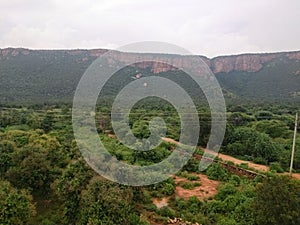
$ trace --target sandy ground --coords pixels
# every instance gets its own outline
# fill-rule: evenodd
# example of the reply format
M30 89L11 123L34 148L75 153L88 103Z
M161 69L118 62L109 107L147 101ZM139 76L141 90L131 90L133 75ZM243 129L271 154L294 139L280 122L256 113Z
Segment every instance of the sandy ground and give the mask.
M168 201L169 199L170 198L166 197L161 199L157 198L154 198L153 200L153 204L155 204L157 208L161 208L168 205Z
M217 192L217 188L219 184L219 182L218 181L210 180L206 175L193 173L193 175L195 175L199 177L201 179L193 181L189 181L185 178L176 176L174 177L175 179L176 186L175 195L181 198L187 199L193 196L196 196L200 201L204 201L204 200L214 196ZM186 181L191 182L201 182L201 186L194 187L194 189L190 190L185 189L180 186L180 182L181 183Z
M234 162L234 163L239 165L243 163L247 163L249 168L250 168L260 171L265 172L269 171L269 167L265 165L262 165L258 164L248 161L238 159L231 156L230 156L223 154L219 153L221 154L218 154L218 157L224 161L229 161Z

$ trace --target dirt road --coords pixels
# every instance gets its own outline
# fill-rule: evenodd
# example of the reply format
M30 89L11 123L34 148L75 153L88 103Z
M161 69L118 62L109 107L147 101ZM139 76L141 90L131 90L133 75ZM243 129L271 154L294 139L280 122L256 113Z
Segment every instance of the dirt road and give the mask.
M220 153L219 152L218 157L224 161L230 161L238 165L242 164L243 163L247 163L249 168L251 168L261 172L265 172L269 171L269 166L257 164L250 161L242 160L236 158L231 156ZM161 139L164 141L178 145L179 143L179 142L173 139L164 137L164 138ZM300 179L300 174L296 173L294 173L293 176L294 178L299 179ZM204 152L205 150L209 153L210 150L209 150L202 148L201 148Z

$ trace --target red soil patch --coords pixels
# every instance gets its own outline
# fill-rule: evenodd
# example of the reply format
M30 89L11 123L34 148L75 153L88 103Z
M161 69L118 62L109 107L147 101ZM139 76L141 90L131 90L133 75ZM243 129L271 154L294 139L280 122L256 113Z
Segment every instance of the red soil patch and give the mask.
M161 208L168 205L168 201L169 199L170 198L166 197L161 199L155 198L153 200L153 204L155 204L157 208Z
M176 176L174 177L176 185L175 195L181 198L186 199L191 198L189 197L196 196L200 201L204 201L204 200L214 196L217 192L217 188L219 184L219 182L218 181L210 180L206 175L193 173L193 175L197 176L200 178L199 180L191 181L185 178ZM179 184L183 182L191 182L195 183L197 182L201 182L201 186L194 187L192 190L188 190L181 187Z
M300 180L300 174L298 173L294 173L293 172L292 177Z

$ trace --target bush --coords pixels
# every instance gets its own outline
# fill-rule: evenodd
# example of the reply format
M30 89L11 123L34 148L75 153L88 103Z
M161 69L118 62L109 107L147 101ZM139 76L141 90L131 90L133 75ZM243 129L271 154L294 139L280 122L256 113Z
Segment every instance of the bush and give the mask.
M258 164L267 165L267 160L261 157L255 157L253 161L253 162Z
M240 166L240 168L247 169L249 169L248 163L241 163Z
M237 225L238 224L234 219L226 217L223 217L222 220L221 218L217 224L218 225Z
M187 177L188 180L192 181L199 180L199 176L195 175L189 174Z
M222 180L220 181L226 180L227 176L227 171L224 169L218 164L215 163L211 165L206 172L207 175L210 179L215 180Z
M271 164L270 162L270 170L273 171L280 173L283 173L284 171L281 166L280 163L276 162L272 162Z
M168 183L164 185L163 190L162 189L163 194L170 195L172 195L175 191L176 188L175 185L171 184L172 183Z
M237 193L237 190L233 184L229 183L226 184L220 187L217 194L215 198L218 200L222 200L222 201L226 199L226 197L230 195L235 195L233 194Z
M240 177L236 175L232 175L229 180L230 183L236 186L239 186L241 182L241 178Z
M254 205L253 206L257 225L258 224L287 225L296 224L300 224L300 210L299 212L300 204L300 182L293 179L287 176L276 176L269 178L265 179L262 184L258 185L256 191L257 195L254 201Z
M158 210L158 214L161 216L172 218L176 217L175 216L175 211L167 206L165 206L163 207Z
M44 219L43 221L42 219L41 225L55 225L55 222L51 221L48 219Z
M181 186L181 187L185 189L192 190L196 187L199 186L201 186L201 183L199 182L183 182Z
M145 207L148 211L153 211L154 213L157 209L156 205L152 203L148 204L146 204Z
M188 208L189 212L191 212L195 214L199 213L200 209L202 205L202 202L195 196L193 196L189 198L188 201Z
M186 171L181 171L183 172L178 173L178 176L186 178L191 181L198 180L200 179L199 176L192 174L191 174Z
M180 199L176 199L175 201L175 205L178 210L185 210L188 204L184 199L178 198Z

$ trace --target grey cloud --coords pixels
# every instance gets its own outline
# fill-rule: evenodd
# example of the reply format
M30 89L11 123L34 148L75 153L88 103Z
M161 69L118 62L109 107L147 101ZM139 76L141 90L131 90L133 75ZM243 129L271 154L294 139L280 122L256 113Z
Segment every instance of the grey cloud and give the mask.
M149 40L170 42L181 46L195 53L210 56L248 52L268 52L288 50L299 50L300 29L298 28L300 19L300 0L284 0L264 1L258 0L246 1L230 0L226 1L220 0L208 1L189 0L185 1L177 0L153 1L139 0L104 0L100 1L84 0L67 0L63 1L57 0L42 1L38 0L10 1L0 0L0 48L6 47L51 48L100 48L115 47L134 42Z

